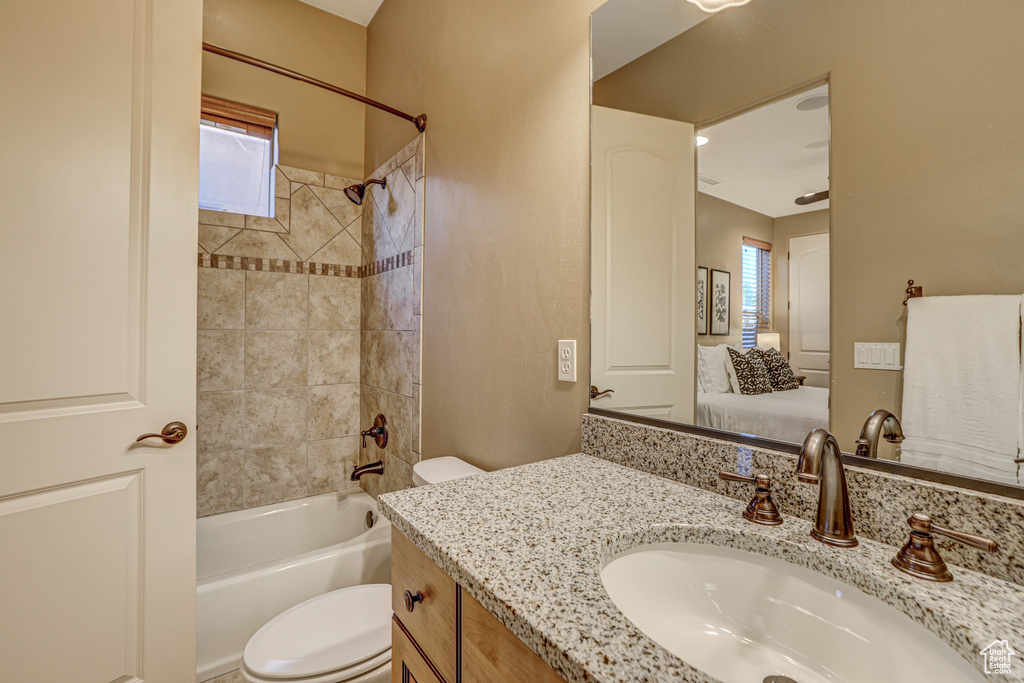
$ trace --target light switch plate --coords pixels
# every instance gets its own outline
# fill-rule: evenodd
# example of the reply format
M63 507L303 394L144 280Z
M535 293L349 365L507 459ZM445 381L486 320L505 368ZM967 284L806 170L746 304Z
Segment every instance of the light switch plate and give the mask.
M900 359L900 343L876 343L854 342L854 367L861 369L892 370L901 370Z
M558 381L576 382L576 368L577 364L576 355L576 340L559 340L557 344L558 362Z

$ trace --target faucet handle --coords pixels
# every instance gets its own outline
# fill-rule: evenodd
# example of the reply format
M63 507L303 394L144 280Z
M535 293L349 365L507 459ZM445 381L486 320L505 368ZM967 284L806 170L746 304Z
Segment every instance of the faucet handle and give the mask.
M950 582L953 577L934 545L933 534L939 534L978 549L993 552L998 549L998 544L993 540L980 536L952 530L934 525L928 516L920 513L915 513L907 520L911 530L910 538L892 561L893 566L901 571L917 578L939 582Z
M783 519L771 497L771 481L768 476L761 474L754 476L746 476L722 470L718 475L724 480L751 484L755 484L755 496L742 514L743 518L756 524L769 525L778 525L783 523Z

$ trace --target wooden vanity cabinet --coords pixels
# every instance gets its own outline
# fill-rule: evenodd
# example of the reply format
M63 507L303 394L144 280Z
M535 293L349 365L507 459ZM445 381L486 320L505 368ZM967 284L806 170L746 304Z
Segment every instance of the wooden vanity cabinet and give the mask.
M560 683L563 679L410 541L404 534L392 527L392 605L394 612L393 626L392 683L492 683L496 681L511 683ZM407 590L414 600L407 602Z

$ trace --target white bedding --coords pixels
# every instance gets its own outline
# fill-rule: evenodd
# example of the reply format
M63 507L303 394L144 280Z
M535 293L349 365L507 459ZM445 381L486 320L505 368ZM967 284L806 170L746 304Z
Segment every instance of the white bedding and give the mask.
M828 388L802 386L794 390L755 395L745 395L733 393L697 393L696 425L733 432L738 432L786 442L802 443L809 432L816 428L828 428Z

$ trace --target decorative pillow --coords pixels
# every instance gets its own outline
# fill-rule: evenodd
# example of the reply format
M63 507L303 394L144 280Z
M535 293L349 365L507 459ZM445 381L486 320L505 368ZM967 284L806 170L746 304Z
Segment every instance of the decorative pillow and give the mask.
M745 395L751 395L771 393L772 387L767 369L763 361L759 350L753 349L744 354L740 353L729 347L728 351L735 376L740 392Z
M782 391L796 389L800 386L799 382L796 378L789 363L777 349L771 348L767 349L759 349L762 361L767 369L773 391Z
M711 347L698 345L698 377L705 393L728 393L732 391L730 384L727 368L730 363L725 344Z

